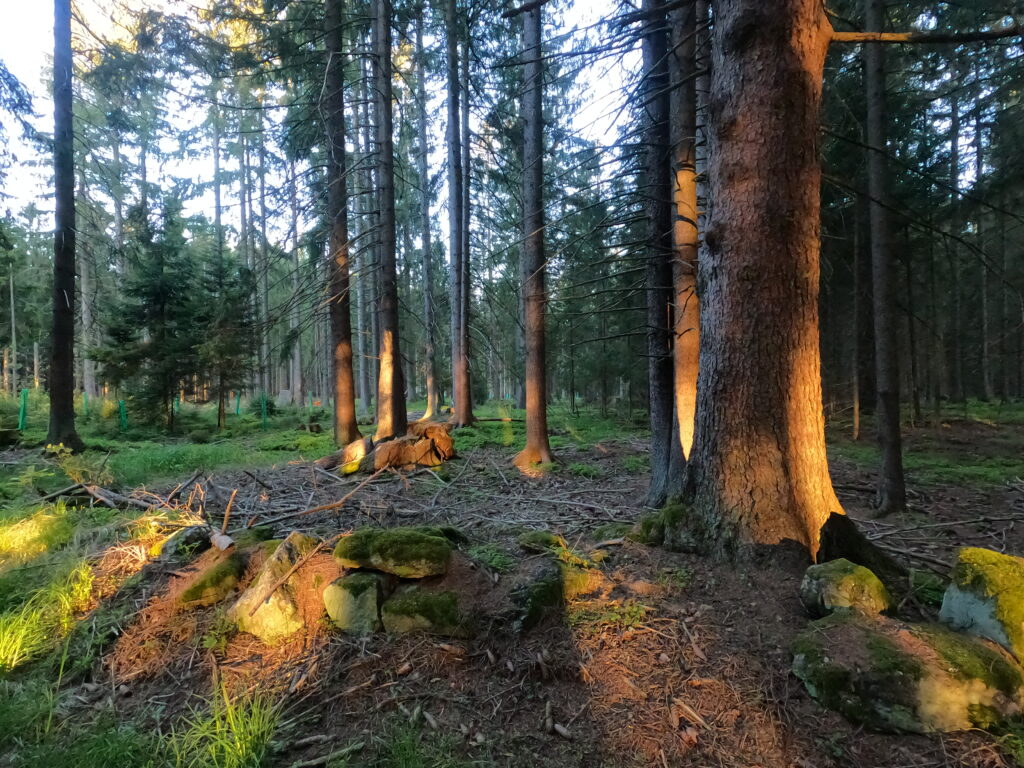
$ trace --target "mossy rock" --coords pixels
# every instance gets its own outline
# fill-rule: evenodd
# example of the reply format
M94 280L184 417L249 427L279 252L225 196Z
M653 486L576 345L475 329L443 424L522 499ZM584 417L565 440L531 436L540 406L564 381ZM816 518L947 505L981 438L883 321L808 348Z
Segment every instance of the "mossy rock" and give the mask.
M547 559L536 568L524 582L516 586L510 593L510 599L514 607L515 615L513 625L518 632L534 628L550 611L560 608L563 602L562 568L556 563Z
M641 518L626 536L627 539L650 546L659 546L664 542L665 532L664 523L660 514L656 513L647 515Z
M341 539L334 550L334 557L345 568L371 568L405 578L421 578L446 574L453 547L446 537L431 535L415 528L403 528L383 529L365 528Z
M811 566L806 571L800 586L800 598L810 617L819 618L837 610L854 610L869 615L886 612L894 606L889 592L873 572L866 568L844 559L838 559Z
M233 551L226 556L212 563L195 575L187 588L180 594L179 601L183 607L189 608L213 605L227 598L239 584L246 567L246 558L239 552Z
M954 628L987 638L1004 646L1020 660L1024 660L1024 559L981 548L964 548L959 551L952 573L951 581L944 595L939 618Z
M432 592L413 586L400 590L381 605L381 619L385 630L390 633L401 634L420 631L444 636L462 636L466 634L466 628L460 614L457 595L452 592Z
M254 526L243 530L235 536L235 546L239 549L247 549L258 545L272 539L273 535L273 529L268 526Z
M301 574L293 574L267 597L269 590L284 577L300 559L306 556L317 544L317 539L297 532L293 532L273 549L248 588L228 611L228 617L236 623L240 630L253 634L268 644L279 643L304 628L304 621L295 596ZM272 543L266 542L263 546L269 548Z
M381 627L379 607L383 597L383 587L381 575L368 572L356 572L336 580L326 587L323 594L326 611L333 624L340 630L352 634L366 634L378 631Z
M975 727L988 727L1020 714L1023 679L1021 669L1012 660L980 641L953 633L940 625L912 625L879 616L871 617L846 609L812 623L794 642L793 672L820 703L869 728L886 732L950 732Z

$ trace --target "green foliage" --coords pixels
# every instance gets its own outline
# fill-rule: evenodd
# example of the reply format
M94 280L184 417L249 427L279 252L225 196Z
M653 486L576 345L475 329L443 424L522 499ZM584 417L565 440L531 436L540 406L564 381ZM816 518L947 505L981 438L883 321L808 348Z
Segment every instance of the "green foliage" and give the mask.
M472 546L466 550L467 554L474 559L485 564L493 570L500 573L509 572L515 569L517 561L508 551L492 543L485 543Z
M643 455L641 456L627 456L622 459L622 465L625 470L632 474L639 474L650 470L650 461L648 456Z
M567 468L570 473L582 478L597 478L603 476L603 472L600 467L584 463L571 463Z
M220 653L224 652L231 637L237 630L235 623L228 618L223 612L218 612L206 633L201 637L201 647L208 650L212 650Z
M678 567L676 568L665 568L660 571L657 578L657 583L665 589L676 590L682 590L689 586L692 581L694 575L692 569L685 567Z
M489 758L481 757L470 759L458 755L458 745L451 736L427 736L414 726L405 724L386 729L383 734L375 737L376 755L368 762L368 768L485 768L494 764Z
M166 744L175 768L259 768L270 751L271 740L277 728L280 717L280 704L269 696L259 694L235 698L231 697L223 685L205 711L194 710L171 735Z

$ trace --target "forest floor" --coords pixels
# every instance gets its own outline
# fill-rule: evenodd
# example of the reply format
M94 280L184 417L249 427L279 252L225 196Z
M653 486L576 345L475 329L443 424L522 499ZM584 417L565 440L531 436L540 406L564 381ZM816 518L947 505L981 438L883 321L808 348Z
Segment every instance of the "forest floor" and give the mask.
M607 546L606 587L599 596L573 600L525 635L495 623L460 641L423 635L348 637L321 623L274 649L230 628L217 606L181 613L165 609L183 566L154 560L149 553L179 521L174 510L46 504L29 499L82 473L138 500L159 500L201 468L209 510L221 510L236 489L232 520L273 525L325 537L367 525L454 524L470 538L463 548L479 572L465 574L480 607L533 558L515 545L524 529L554 530L582 554L646 513L647 449L643 430L628 423L560 412L552 421L558 464L540 478L524 478L509 464L522 439L519 422L486 422L455 433L459 457L439 470L380 475L337 512L296 516L293 512L336 501L365 479L333 477L308 463L328 446L287 427L235 438L234 453L220 455L215 445L140 443L133 449L41 467L38 452L15 448L0 457L0 478L12 499L0 516L0 766L372 766L376 768L711 766L813 767L846 766L1005 766L1024 759L1024 732L971 732L938 736L883 735L863 731L817 705L790 672L790 642L808 624L796 594L802 570L794 565L734 566L629 542ZM915 568L944 574L958 546L978 545L1024 555L1024 408L994 413L978 404L971 412L906 431L911 510L877 521L870 507L874 453L869 437L853 443L844 424L829 427L833 475L843 505L873 539ZM910 615L934 618L936 591L916 580L903 607ZM154 479L135 491L149 454ZM548 714L564 733L545 727Z

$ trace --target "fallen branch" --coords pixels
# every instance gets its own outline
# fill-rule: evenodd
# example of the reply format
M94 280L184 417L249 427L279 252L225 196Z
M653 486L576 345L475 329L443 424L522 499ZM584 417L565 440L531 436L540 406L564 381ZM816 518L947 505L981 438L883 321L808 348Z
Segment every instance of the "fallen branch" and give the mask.
M185 489L199 478L201 471L197 469L185 482L181 483L173 489L166 499L168 504L180 495Z
M364 747L364 742L359 742L323 756L303 761L298 761L292 764L290 768L314 768L318 766L326 765L335 760L339 760L361 751Z
M76 483L72 485L41 497L41 501L48 501L64 495L71 495L71 492L82 488L82 483Z
M981 517L972 519L919 525L912 527L879 532L867 535L868 539L874 541L889 536L905 533L910 533L925 529L944 528L971 524L1001 522L1016 521L1024 521L1024 515L1018 514L1018 515L995 517Z
M336 510L344 506L352 497L369 483L382 474L386 470L378 470L369 476L339 501L324 505L286 514L267 520L261 521L261 525L268 525L289 519L315 513ZM241 529L237 529L231 533L236 532Z
M113 508L117 508L118 504L134 506L148 511L152 509L155 505L114 492L97 486L89 485L83 485L83 487L89 495Z

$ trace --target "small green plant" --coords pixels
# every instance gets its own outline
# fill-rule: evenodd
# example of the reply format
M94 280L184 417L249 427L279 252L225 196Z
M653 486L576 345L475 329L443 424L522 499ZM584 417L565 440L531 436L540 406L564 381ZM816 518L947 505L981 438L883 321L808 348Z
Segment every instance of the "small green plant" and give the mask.
M605 473L598 467L584 463L573 463L568 466L568 471L576 476L591 479L600 477Z
M657 583L665 589L678 590L684 589L689 586L692 581L694 575L692 570L686 567L662 569L657 578Z
M114 478L107 466L108 455L100 456L94 454L84 453L75 453L69 448L61 444L56 445L48 444L46 449L67 477L76 483L86 483L102 485L106 485L112 482Z
M215 617L209 629L201 638L201 646L205 649L223 653L226 651L229 640L236 630L236 625L221 612L218 612Z
M508 572L514 569L516 565L516 559L505 550L491 543L472 546L467 550L467 554L474 559L484 563L493 570L500 573Z
M646 456L627 456L622 459L622 465L625 470L632 474L637 474L645 472L649 470L649 458Z
M567 610L566 617L570 626L588 634L596 634L610 629L620 631L639 628L650 609L646 606L631 599L621 603L617 601L580 603L572 605Z
M195 711L183 721L184 727L174 732L167 743L176 768L260 768L270 749L271 740L277 728L280 716L280 705L273 699L264 695L232 698L223 684L206 712Z

